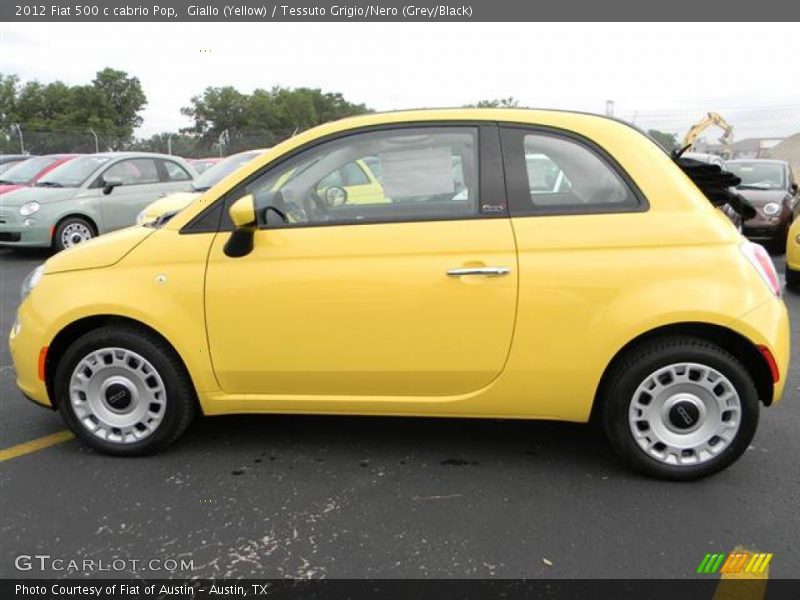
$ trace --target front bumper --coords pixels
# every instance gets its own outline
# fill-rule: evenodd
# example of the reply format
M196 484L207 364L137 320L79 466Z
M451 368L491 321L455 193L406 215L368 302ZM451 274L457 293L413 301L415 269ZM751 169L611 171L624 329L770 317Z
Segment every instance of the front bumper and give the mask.
M0 247L48 247L51 243L51 227L49 223L44 223L34 215L30 217L22 217L14 212L18 209L7 209L0 214ZM32 220L32 224L28 225L24 224L26 219Z
M30 310L27 303L23 302L9 336L9 345L12 361L15 369L17 386L24 396L36 403L49 408L53 408L44 380L39 377L39 362L42 349L46 347L48 342L44 340L45 324L38 319Z

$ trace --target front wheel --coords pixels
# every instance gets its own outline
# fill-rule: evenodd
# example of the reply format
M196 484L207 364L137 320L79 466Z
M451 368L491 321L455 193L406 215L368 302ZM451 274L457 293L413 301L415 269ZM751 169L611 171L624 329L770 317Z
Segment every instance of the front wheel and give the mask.
M184 367L171 347L155 335L135 329L109 326L92 331L82 336L69 347L58 364L54 382L58 408L68 427L86 444L105 453L117 455L141 455L161 450L176 440L190 424L196 412L196 402L193 387Z
M603 422L608 438L615 449L631 467L653 477L676 480L697 479L719 472L734 462L748 447L756 431L759 414L758 394L752 379L742 364L724 349L700 339L688 337L676 337L650 342L622 361L615 369L602 395Z
M57 252L74 246L96 237L96 233L93 226L85 219L78 217L68 217L59 223L55 229L52 242L53 249Z

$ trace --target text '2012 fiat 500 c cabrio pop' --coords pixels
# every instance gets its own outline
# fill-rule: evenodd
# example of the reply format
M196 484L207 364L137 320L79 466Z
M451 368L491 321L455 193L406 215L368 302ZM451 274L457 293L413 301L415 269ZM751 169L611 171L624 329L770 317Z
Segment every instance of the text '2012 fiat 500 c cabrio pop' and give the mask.
M774 405L781 396L789 361L788 317L772 262L761 247L747 242L660 147L634 128L608 118L566 112L492 109L420 111L362 116L317 127L281 143L206 191L180 213L108 235L54 256L28 278L10 341L19 387L33 401L58 409L71 429L86 443L108 453L127 455L156 451L177 439L196 413L307 413L552 419L581 422L599 418L616 450L634 468L654 476L689 480L721 470L742 454L756 431L760 405ZM350 201L360 185L371 186L369 195Z

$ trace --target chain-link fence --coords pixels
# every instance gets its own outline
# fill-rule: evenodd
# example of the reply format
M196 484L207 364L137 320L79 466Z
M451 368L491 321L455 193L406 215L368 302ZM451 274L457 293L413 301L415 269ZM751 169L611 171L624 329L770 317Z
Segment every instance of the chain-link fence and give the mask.
M172 154L189 158L222 157L246 150L269 147L296 134L297 130L274 131L270 130L226 130L219 134L203 135L174 132L121 141L115 132L89 127L37 128L22 126L0 132L0 153L20 153L41 154L66 152L87 153L117 150L135 150ZM727 158L779 158L789 161L800 178L800 105L786 105L766 107L730 107L709 105L708 110L719 114L732 129L732 138L727 145L719 140L724 131L714 124L701 132L694 143L693 151L718 154ZM654 130L662 134L677 147L682 146L687 132L707 115L706 111L693 109L631 110L627 107L614 115L645 130Z
M181 133L164 133L145 138L121 141L116 133L92 128L32 128L23 126L0 132L0 154L25 154L38 155L60 153L91 153L113 151L144 151L178 155L187 158L223 157L250 149L268 148L294 135L298 131L245 131L227 130L218 135L196 135Z

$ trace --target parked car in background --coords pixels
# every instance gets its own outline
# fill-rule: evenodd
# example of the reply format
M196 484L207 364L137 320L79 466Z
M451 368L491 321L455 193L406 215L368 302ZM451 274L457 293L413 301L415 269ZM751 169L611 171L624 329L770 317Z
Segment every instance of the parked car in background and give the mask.
M12 167L17 163L24 161L32 157L29 155L19 155L7 154L5 155L0 155L0 175Z
M767 244L771 250L781 252L785 248L789 228L792 222L794 208L800 197L798 186L787 161L764 159L738 159L726 161L726 169L732 172L740 178L742 183L736 188L756 209L757 215L743 223L743 232L748 238Z
M22 187L34 185L39 179L58 166L78 156L77 154L54 154L34 157L27 160L15 163L16 164L0 175L0 194L8 193Z
M20 189L0 197L0 245L10 247L51 247L58 251L84 242L100 234L134 224L137 214L154 199L178 191L189 190L197 172L182 159L172 156L147 153L100 153L75 158L57 167L42 177L34 187Z
M138 455L163 449L183 434L196 413L310 413L542 419L602 423L613 447L629 465L651 476L683 480L707 476L729 466L750 447L762 407L778 404L787 381L791 329L777 274L766 250L740 236L663 149L630 125L595 115L515 109L455 109L363 115L316 127L285 141L245 165L176 215L107 235L49 259L26 279L10 345L19 387L34 402L59 410L70 429L86 444L112 455ZM350 165L378 160L381 195L351 204L341 187L324 183Z
M156 200L148 205L137 215L136 223L140 224L154 220L164 214L181 210L191 202L198 194L207 190L227 176L266 150L256 149L232 155L208 168L192 183L190 191L175 193Z
M188 163L192 165L199 174L203 173L207 170L224 159L220 157L207 157L209 158L190 159L186 159Z

